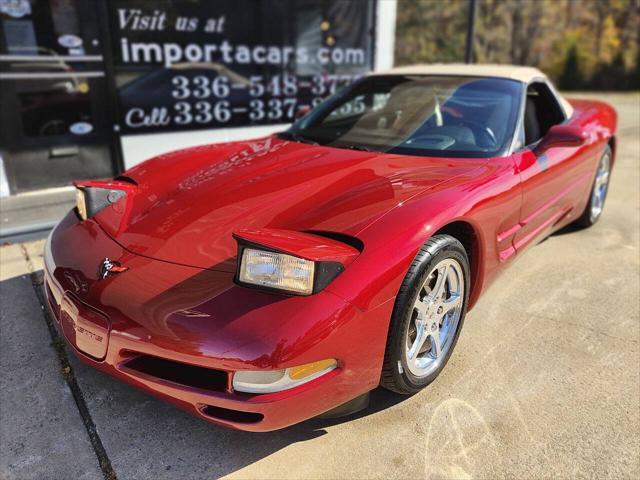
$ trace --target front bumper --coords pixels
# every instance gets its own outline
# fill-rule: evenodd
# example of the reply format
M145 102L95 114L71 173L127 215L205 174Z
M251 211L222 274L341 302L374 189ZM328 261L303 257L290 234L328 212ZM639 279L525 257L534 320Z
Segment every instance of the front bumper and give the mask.
M210 422L242 430L265 431L278 429L317 416L378 386L391 306L386 304L371 312L363 312L326 290L310 297L289 297L238 287L232 283L232 274L177 265L131 254L109 238L94 221L79 222L71 212L51 234L45 252L45 291L51 313L57 326L75 353L83 362L172 403ZM338 368L306 384L281 392L265 394L249 394L232 391L232 376L235 371L286 368L327 358L337 358ZM98 266L105 256L128 266L129 270L117 276L99 279Z

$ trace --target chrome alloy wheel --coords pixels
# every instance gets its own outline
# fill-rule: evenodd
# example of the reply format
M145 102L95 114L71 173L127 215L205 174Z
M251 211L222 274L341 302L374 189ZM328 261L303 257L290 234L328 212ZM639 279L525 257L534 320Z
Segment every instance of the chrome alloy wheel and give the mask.
M407 367L412 374L418 377L428 376L436 370L445 358L454 340L462 312L465 284L462 267L458 261L450 258L441 261L430 271L419 291L412 310L406 337L406 347L405 351Z
M610 173L610 153L606 152L601 159L596 175L594 185L590 201L591 211L590 209L591 221L593 222L601 215L607 193Z

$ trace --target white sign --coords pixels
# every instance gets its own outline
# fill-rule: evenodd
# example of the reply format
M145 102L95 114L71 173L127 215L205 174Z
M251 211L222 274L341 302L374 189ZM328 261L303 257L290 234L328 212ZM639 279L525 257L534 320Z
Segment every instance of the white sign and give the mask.
M62 46L66 48L75 48L80 47L83 43L83 39L78 36L70 34L66 34L58 37L58 43Z
M93 125L87 122L77 122L72 124L69 128L69 129L72 134L79 135L84 135L90 133L93 129Z

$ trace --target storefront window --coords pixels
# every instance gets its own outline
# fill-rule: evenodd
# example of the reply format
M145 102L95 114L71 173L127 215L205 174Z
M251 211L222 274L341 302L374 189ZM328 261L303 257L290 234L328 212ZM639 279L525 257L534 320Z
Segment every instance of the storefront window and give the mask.
M96 97L93 87L100 83L100 90L104 92L104 72L101 53L96 47L100 45L96 8L88 8L88 3L77 0L0 0L0 21L2 26L0 42L0 78L3 101L16 110L12 118L3 117L7 130L11 130L11 144L19 138L27 140L42 137L65 137L72 142L81 137L85 139L97 134L97 124L93 114L98 100L104 102L104 97Z
M70 78L56 81L39 81L35 82L23 81L17 94L19 102L20 116L23 126L24 136L31 137L65 135L72 135L83 136L92 134L94 122L92 116L89 83L85 80L79 80Z
M72 179L105 177L113 175L115 166L113 124L110 108L113 103L109 97L110 88L102 50L103 31L100 27L100 11L105 5L99 1L69 0L0 0L0 122L0 153L12 193L22 192L55 186L68 185Z
M274 0L267 2L248 0L218 0L214 2L118 0L109 2L111 31L123 133L134 133L290 123L298 111L315 104L372 68L374 0Z
M14 55L37 56L82 56L98 52L97 32L87 28L91 22L79 23L77 13L80 1L76 0L0 0L0 14L3 34L4 46L2 53Z

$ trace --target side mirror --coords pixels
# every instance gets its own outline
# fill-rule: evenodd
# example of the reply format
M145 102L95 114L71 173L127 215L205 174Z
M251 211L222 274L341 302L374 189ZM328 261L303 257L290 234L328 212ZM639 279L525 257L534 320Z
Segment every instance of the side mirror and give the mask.
M310 106L304 106L298 108L294 116L294 120L299 120L305 116L311 110Z
M534 148L534 153L539 156L551 148L560 147L580 147L586 140L587 136L585 131L580 127L565 125L553 125L540 141L538 145Z

